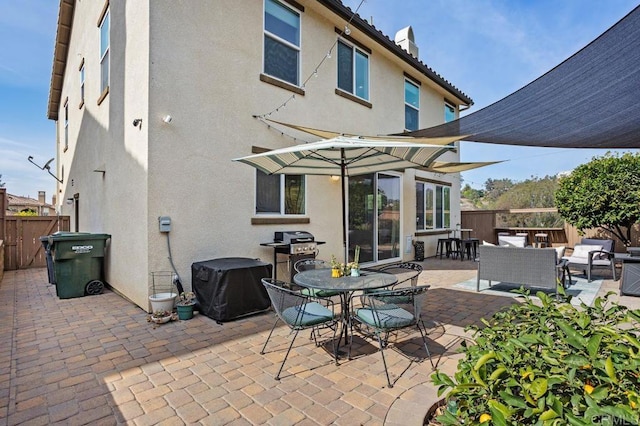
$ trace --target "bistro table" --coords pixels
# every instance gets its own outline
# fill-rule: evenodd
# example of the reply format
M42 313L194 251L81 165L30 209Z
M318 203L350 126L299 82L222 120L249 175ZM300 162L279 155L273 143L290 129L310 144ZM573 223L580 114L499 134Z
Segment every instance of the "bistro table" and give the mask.
M338 343L344 334L346 345L348 342L348 331L350 303L354 292L377 289L387 287L396 284L398 280L396 276L390 273L369 271L360 270L360 276L345 276L337 278L331 278L332 269L326 268L318 269L303 271L295 275L294 282L302 287L339 292L340 296L342 313L342 329Z

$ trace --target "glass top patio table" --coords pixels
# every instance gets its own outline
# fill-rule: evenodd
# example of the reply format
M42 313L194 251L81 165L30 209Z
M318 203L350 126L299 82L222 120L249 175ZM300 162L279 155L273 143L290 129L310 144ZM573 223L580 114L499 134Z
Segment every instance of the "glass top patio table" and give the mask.
M300 286L309 288L342 292L351 292L361 290L368 290L381 288L390 286L397 283L397 277L392 274L381 272L365 271L361 271L359 276L345 276L338 278L332 278L331 273L331 269L327 268L304 271L299 273L294 276L294 282Z
M327 268L318 269L303 271L294 276L294 282L303 287L321 290L327 290L339 292L342 312L342 327L340 335L338 339L338 345L344 335L344 343L348 344L348 329L351 299L354 292L359 291L378 289L390 286L396 284L398 280L396 276L390 273L369 271L360 271L360 276L345 276L337 278L333 278L331 269Z

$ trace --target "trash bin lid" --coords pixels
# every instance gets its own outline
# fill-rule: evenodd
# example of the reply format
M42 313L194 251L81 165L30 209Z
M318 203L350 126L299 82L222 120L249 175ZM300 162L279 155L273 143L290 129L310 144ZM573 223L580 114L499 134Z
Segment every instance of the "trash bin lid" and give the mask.
M96 233L96 234L85 232L71 232L59 231L49 236L49 242L64 241L84 240L91 239L108 239L112 236L109 234Z

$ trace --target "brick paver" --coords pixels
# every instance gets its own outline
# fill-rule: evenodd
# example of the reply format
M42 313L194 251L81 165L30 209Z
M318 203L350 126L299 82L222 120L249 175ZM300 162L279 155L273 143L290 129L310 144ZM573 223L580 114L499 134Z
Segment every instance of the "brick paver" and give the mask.
M126 424L139 425L166 424L245 425L332 424L397 425L420 424L426 410L425 398L436 389L428 382L433 370L416 334L403 337L385 353L395 387L388 389L377 342L356 335L352 360L341 359L338 367L324 348L315 347L304 332L299 335L279 381L274 380L290 338L288 329L281 327L276 330L264 356L260 352L274 319L273 313L265 313L221 325L199 314L189 321L175 321L160 326L147 322L147 313L109 290L100 295L62 300L56 296L55 288L47 283L47 269L5 271L0 287L0 297L5 301L0 316L0 424ZM448 373L455 371L460 343L468 335L464 328L512 303L515 299L461 290L452 285L475 277L474 262L426 259L419 283L432 285L425 309L425 318L429 327L429 347L437 367ZM624 297L615 300L638 309L640 298ZM618 282L606 280L599 293L617 289Z

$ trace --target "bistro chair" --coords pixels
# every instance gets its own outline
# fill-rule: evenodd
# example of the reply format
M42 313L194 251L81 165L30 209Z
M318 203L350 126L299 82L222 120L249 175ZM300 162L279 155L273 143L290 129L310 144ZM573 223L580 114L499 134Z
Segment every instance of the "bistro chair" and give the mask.
M383 349L388 345L389 336L402 330L417 327L420 332L425 349L432 367L434 366L426 339L427 331L421 316L421 309L429 286L415 286L367 294L363 297L364 302L362 306L354 310L350 320L351 336L349 347L349 358L351 358L351 349L353 337L353 323L372 331L378 340L389 388L393 387L389 374Z
M310 258L298 260L294 265L294 269L297 273L309 270L322 269L326 269L330 268L330 264L323 260ZM339 292L334 291L322 290L307 288L302 288L301 292L306 295L317 298L328 298L339 294Z
M406 287L409 282L411 287L416 287L418 282L418 278L423 269L423 268L420 264L411 262L402 262L400 263L393 263L370 269L371 271L388 273L394 275L399 279L396 283L389 287L381 289L366 290L361 298L364 305L364 294L373 294L389 290L389 289L394 288Z
M407 282L412 287L416 287L418 282L418 278L424 269L420 264L412 262L403 262L401 263L397 263L385 265L378 269L379 272L384 272L393 274L398 277L398 282L392 286L393 288L400 287L405 287Z
M267 292L276 313L276 320L260 353L264 354L267 345L278 322L282 321L291 329L293 336L281 365L275 377L276 380L280 380L280 375L291 349L300 330L309 329L313 331L325 328L333 329L333 354L336 365L338 364L335 338L339 319L333 309L333 304L329 307L320 304L312 300L310 296L302 294L290 288L287 283L269 278L263 278L262 282ZM316 346L320 346L316 337L316 333L312 333Z

